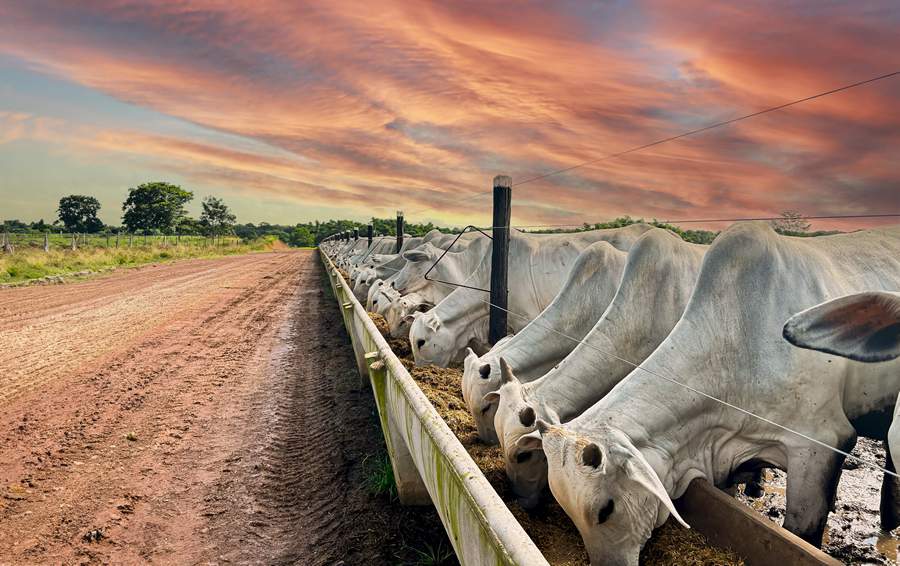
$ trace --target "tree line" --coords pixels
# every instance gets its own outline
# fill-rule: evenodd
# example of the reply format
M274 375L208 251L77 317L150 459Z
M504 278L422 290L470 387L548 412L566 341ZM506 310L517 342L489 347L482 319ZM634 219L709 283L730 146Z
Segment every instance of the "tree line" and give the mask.
M61 231L84 234L111 233L164 234L201 235L216 237L231 234L237 218L221 198L207 196L201 200L202 210L200 218L191 218L184 207L194 198L194 193L174 184L162 182L150 182L128 189L128 195L122 206L122 226L105 225L99 218L100 202L96 197L84 195L67 195L59 200L56 220L49 224L42 219L36 222L26 223L19 220L4 220L1 229L5 232L20 232L33 231L44 232Z
M376 236L396 236L396 222L394 218L373 218L367 223L350 220L334 220L303 222L292 225L237 223L236 217L222 199L210 196L203 198L201 215L197 219L188 216L185 207L194 197L194 193L177 185L164 182L150 182L128 189L128 194L122 205L122 227L106 226L98 217L101 206L96 197L81 195L69 195L60 199L57 211L58 218L50 225L43 220L27 223L16 220L4 220L0 232L49 232L59 230L76 233L117 233L203 235L209 237L235 235L247 241L265 237L274 237L293 247L314 247L330 235L359 228L361 237L365 237L367 224L371 223ZM809 232L810 225L802 214L795 211L784 211L779 219L772 223L776 230L787 235L808 236L828 234L833 232ZM532 230L537 233L572 232L620 227L645 220L625 216L609 222L589 224L576 228L541 230ZM704 230L687 230L652 220L651 224L671 230L690 242L708 244L717 236L718 232ZM425 224L415 223L404 223L404 232L413 236L422 236L434 229L447 233L456 233L459 229L439 227L430 222Z
M361 237L366 237L368 223L373 224L373 233L377 236L396 236L396 219L388 218L373 218L367 223L349 220L332 220L307 222L294 225L281 225L265 223L253 224L238 224L234 226L234 234L244 239L251 239L268 236L274 236L291 246L298 247L312 247L317 245L326 238L334 234L349 230L359 229ZM404 223L404 233L414 236L423 236L430 231L436 229L446 233L452 233L454 229L435 226L431 222L423 224L415 223Z
M56 219L50 224L43 219L33 222L24 222L17 219L4 220L0 226L0 233L49 232L61 231L80 234L117 233L129 233L153 235L200 235L211 237L234 235L248 241L264 237L276 237L288 245L298 247L312 247L331 235L347 230L360 229L361 234L365 235L366 223L349 220L316 221L286 225L263 223L238 224L236 216L222 199L210 196L201 199L202 211L198 219L187 215L186 205L194 199L194 193L174 184L163 182L148 182L129 189L122 207L122 226L106 225L99 218L101 204L96 197L84 195L67 195L59 200ZM376 235L396 235L395 219L371 218ZM423 235L434 228L449 232L448 228L438 228L431 223L423 224L409 223L404 225L406 232L415 236Z

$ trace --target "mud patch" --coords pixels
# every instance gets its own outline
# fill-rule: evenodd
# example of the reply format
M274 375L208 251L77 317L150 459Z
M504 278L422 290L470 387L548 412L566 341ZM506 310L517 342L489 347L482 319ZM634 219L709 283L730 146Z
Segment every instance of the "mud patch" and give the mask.
M401 357L401 361L476 463L510 510L550 563L555 566L578 566L590 564L578 530L557 502L551 500L536 511L527 512L517 504L507 481L500 446L489 446L480 441L473 418L465 407L461 390L462 370L457 368L417 367L412 359ZM742 560L732 553L710 546L698 532L685 529L673 521L668 521L656 531L641 553L641 565L657 565L695 566L714 564L727 566L744 564ZM379 330L386 335L386 324L383 331L379 325Z
M823 548L829 554L848 564L872 564L895 565L897 561L900 528L890 533L881 530L879 510L881 483L881 474L867 467L849 461L844 467L838 489L835 512L830 513ZM739 490L738 498L779 525L783 523L785 512L785 498L786 474L778 470L766 470L765 495L755 500L745 497ZM883 463L885 454L880 442L860 437L852 453L856 456L869 461Z

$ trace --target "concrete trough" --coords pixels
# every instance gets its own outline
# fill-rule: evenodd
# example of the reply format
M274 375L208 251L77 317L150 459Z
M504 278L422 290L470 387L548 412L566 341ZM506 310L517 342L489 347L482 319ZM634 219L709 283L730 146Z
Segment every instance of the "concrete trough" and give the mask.
M508 509L465 449L392 351L331 260L320 250L333 292L340 306L361 375L371 382L401 502L408 505L434 504L461 565L549 565L540 551ZM731 496L702 480L695 480L683 497L676 502L682 516L713 544L734 550L751 566L777 564L781 566L839 566L841 562L769 521Z

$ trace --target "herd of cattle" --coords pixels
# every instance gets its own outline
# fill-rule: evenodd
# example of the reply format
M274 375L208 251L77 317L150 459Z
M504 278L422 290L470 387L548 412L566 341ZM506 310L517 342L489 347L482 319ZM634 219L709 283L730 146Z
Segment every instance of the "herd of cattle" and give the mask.
M670 231L641 224L615 229L546 235L511 232L509 252L509 336L492 346L488 343L489 295L480 289L489 287L492 240L477 232L458 238L433 231L422 238L407 238L398 254L393 239L325 243L324 250L351 275L353 291L369 310L384 315L394 336L408 335L417 364L464 364L463 395L484 442L500 444L511 485L524 506L538 505L548 488L577 526L593 563L637 565L641 546L670 515L682 522L672 502L698 477L723 487L746 482L746 493L759 492L759 471L768 466L787 471L785 528L816 545L821 543L829 511L833 509L844 456L828 447L850 452L858 435L881 439L900 457L900 420L892 426L900 378L900 226L811 238L785 237L763 223L738 223L721 233L710 247L687 243ZM889 529L900 525L900 480L885 473L882 497L882 524ZM896 469L888 450L887 469Z

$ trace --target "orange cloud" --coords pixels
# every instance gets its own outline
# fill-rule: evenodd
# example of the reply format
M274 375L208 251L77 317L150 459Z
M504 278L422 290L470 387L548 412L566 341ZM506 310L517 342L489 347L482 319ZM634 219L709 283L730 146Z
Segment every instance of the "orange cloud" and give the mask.
M257 141L272 150L253 153L222 142L180 138L132 129L104 130L95 136L74 136L70 144L112 154L124 152L201 182L241 188L294 202L346 207L353 215L437 206L421 217L451 223L485 222L489 219L487 199L457 201L488 189L491 176L502 171L522 180L683 131L899 68L898 10L892 1L829 6L810 0L789 5L652 0L627 6L562 2L551 6L516 3L442 3L387 0L300 3L265 0L237 6L212 0L153 3L97 0L82 4L22 2L0 7L0 51L36 69L203 127ZM900 174L891 150L900 142L900 115L896 110L900 79L840 94L633 155L583 168L515 188L514 221L527 224L593 221L621 214L662 218L710 218L769 215L790 207L810 214L894 211ZM13 119L0 114L0 143L28 135Z

